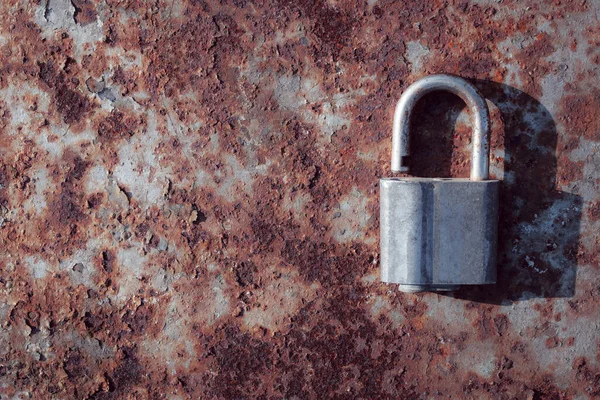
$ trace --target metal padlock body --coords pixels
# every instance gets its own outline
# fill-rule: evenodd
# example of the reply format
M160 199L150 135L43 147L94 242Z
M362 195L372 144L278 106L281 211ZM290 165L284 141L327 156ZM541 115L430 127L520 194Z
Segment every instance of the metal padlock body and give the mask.
M496 280L496 262L498 219L498 202L499 180L488 180L488 153L487 136L489 129L489 116L485 101L472 85L460 78L446 75L433 75L419 81L409 87L400 100L396 109L392 151L392 171L406 171L407 167L402 165L403 157L408 156L408 133L410 114L414 105L423 95L432 91L445 90L457 94L467 103L475 117L471 171L471 178L384 178L380 180L380 223L381 281L400 284L400 291L410 292L455 290L461 285L493 284Z
M401 284L401 290L410 292L423 291L454 290L460 285L493 284L496 280L496 262L498 199L499 180L492 180L476 182L464 179L409 178L389 178L380 180L381 276L383 282Z

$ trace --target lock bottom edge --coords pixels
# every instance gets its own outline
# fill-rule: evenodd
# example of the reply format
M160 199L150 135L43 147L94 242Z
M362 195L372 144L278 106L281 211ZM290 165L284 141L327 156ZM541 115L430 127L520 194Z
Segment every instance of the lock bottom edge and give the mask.
M496 283L495 281L493 282L489 282L473 284L398 284L398 290L405 293L437 292L446 292L457 291L463 286L492 285Z
M450 284L446 285L429 285L399 284L399 291L407 293L432 292L446 292L455 291L459 289L461 285L454 285Z

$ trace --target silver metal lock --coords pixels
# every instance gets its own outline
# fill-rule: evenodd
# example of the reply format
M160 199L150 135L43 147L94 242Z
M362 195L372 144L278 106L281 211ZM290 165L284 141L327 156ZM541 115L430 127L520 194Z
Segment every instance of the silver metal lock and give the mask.
M409 171L402 158L408 156L410 117L415 104L426 94L435 91L447 91L459 96L467 105L474 123L470 179L458 178L380 178L380 222L381 278L383 282L400 284L399 289L404 292L439 291L453 291L464 285L494 284L496 280L496 262L498 219L498 180L488 180L489 160L489 112L485 101L473 85L461 78L448 75L430 75L412 84L402 95L395 109L393 130L391 170L395 172Z

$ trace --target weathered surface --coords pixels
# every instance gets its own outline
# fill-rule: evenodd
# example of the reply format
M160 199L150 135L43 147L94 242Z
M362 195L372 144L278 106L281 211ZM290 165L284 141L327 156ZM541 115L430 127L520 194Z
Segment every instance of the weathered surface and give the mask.
M88 0L7 1L0 3L0 215L0 391L2 398L397 398L584 399L600 397L600 236L600 119L598 2L594 1L316 1ZM403 89L419 77L443 71L472 79L489 101L493 121L491 175L502 179L499 278L497 287L465 290L451 297L432 294L407 295L378 282L378 178L388 175L393 107ZM467 176L470 130L463 103L449 95L429 95L419 107L412 144L413 173L423 176Z

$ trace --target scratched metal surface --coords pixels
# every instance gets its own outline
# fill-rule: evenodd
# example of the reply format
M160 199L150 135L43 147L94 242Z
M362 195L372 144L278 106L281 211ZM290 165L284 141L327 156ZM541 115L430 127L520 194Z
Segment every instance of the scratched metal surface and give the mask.
M352 398L592 399L600 397L600 238L600 176L599 1L427 1L273 0L265 1L7 0L0 3L0 397L45 399ZM460 291L452 296L403 294L378 282L378 179L389 174L392 109L402 90L421 76L441 72L457 74L474 82L489 101L493 121L491 175L502 179L498 286ZM470 128L465 105L450 95L428 95L417 109L412 141L413 173L422 176L467 176Z

